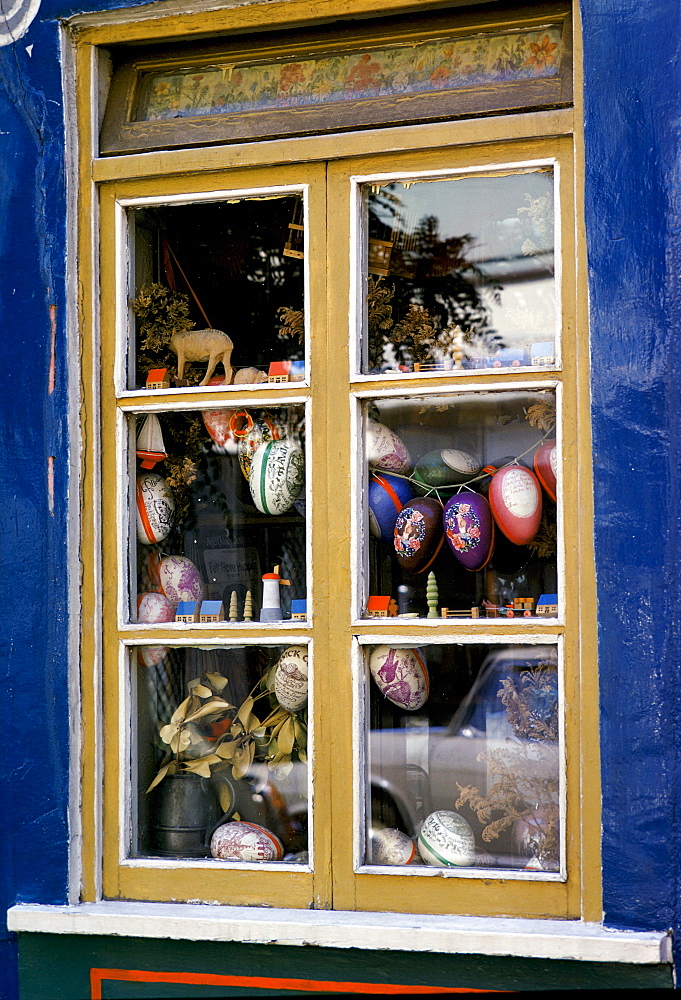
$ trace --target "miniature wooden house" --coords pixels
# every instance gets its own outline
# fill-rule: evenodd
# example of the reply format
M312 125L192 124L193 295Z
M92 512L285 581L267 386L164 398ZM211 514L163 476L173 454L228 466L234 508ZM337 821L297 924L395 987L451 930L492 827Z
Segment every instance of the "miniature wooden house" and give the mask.
M202 623L219 622L224 620L224 607L222 601L212 600L204 600L201 604L200 608L199 621Z
M196 623L199 619L199 605L197 601L183 601L178 604L175 614L175 621L185 623Z
M168 372L167 368L152 369L147 376L146 385L146 390L164 390L170 388L170 381L168 377Z

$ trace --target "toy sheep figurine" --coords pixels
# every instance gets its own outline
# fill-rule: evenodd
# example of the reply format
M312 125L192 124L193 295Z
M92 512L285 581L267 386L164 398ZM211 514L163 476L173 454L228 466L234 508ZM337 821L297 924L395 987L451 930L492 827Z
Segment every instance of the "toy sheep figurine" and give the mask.
M179 331L171 336L170 347L177 357L178 379L182 379L185 362L208 361L207 371L200 385L207 385L217 365L221 360L226 374L222 384L229 384L231 377L231 356L233 348L233 343L230 337L224 332L214 329Z

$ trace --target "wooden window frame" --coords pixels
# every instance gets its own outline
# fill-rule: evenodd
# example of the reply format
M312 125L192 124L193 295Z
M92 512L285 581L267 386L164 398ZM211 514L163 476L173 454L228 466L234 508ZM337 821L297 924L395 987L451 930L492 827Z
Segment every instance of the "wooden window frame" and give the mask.
M359 178L378 171L379 164L440 162L439 170L464 158L470 166L546 157L548 148L560 146L565 217L570 222L563 290L570 320L563 328L564 369L556 376L503 375L503 383L516 388L560 385L567 429L563 442L564 506L571 506L570 545L564 543L567 621L540 628L524 624L488 633L487 642L554 636L563 645L568 683L565 696L568 818L568 881L507 878L486 872L471 878L430 877L383 875L363 870L353 829L333 824L349 800L359 809L360 789L352 769L333 777L333 794L316 821L315 872L290 873L266 868L220 871L218 894L213 883L199 893L207 899L238 903L347 909L600 919L600 807L597 741L598 724L589 413L587 320L581 216L581 136L573 108L337 134L103 158L97 155L95 95L99 52L122 36L121 26L80 14L70 22L74 38L79 155L78 250L81 285L80 344L83 363L82 427L84 443L82 469L83 624L81 649L82 723L82 898L196 899L198 866L121 864L118 832L121 806L120 757L102 749L120 745L120 725L128 725L118 690L121 645L168 638L159 630L126 626L118 618L121 597L109 583L118 573L113 515L99 505L102 493L126 494L121 477L100 460L100 439L121 446L120 414L150 406L140 393L114 392L110 375L116 334L108 281L118 272L114 202L146 195L225 190L225 184L250 188L258 177L294 178L296 161ZM260 391L249 400L311 399L320 459L331 413L341 415L335 433L350 441L350 398L396 390L394 379L360 379L351 372L347 325L339 309L326 304L350 300L352 212L340 209L329 182L329 208L324 213L324 267L332 283L318 324L312 319L312 388ZM202 30L255 29L318 16L321 5L295 0L236 8L228 4L216 17L193 13L146 19L142 10L125 30L126 37L150 42ZM339 702L320 666L315 697L316 740L319 747L336 742L353 747L353 720L361 710L348 683ZM318 584L314 642L317 664L331 662L334 643L341 634L349 650L393 631L356 618L356 611L338 626ZM327 474L319 477L311 531L320 564L332 556L323 513L333 493ZM483 629L439 624L428 635L436 641L473 641ZM412 390L443 391L452 381L430 376L400 385L404 396ZM331 787L333 767L328 751L317 754L317 787ZM168 408L197 406L196 398L172 392L153 401ZM350 573L333 592L344 606L356 609ZM367 16L382 8L372 0L346 0L344 7ZM257 641L253 632L221 631L218 642ZM501 386L499 376L477 374L474 386ZM200 406L226 400L224 395L200 390ZM413 628L398 636L401 643L425 632ZM177 634L184 640L207 635L190 629ZM285 635L310 637L309 630L296 627ZM409 10L407 2L392 0L391 10ZM335 267L342 247L349 267ZM322 5L329 19L334 14L332 0ZM339 471L350 477L349 457ZM344 513L353 518L349 495ZM327 220L334 239L326 242ZM121 882L121 869L134 872Z

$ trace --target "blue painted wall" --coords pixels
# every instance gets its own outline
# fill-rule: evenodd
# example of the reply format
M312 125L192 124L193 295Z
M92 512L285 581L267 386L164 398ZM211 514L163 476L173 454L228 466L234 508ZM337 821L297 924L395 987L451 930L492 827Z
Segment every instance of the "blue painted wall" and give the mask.
M586 211L593 366L593 414L604 801L603 862L605 918L614 925L647 928L679 926L678 746L681 705L679 613L679 363L680 295L678 121L681 99L679 3L669 0L582 0L586 104ZM64 143L57 20L74 12L133 5L92 0L78 5L46 0L25 36L0 50L0 552L3 587L3 626L0 632L4 765L0 776L5 841L0 863L0 912L16 901L57 903L66 901L68 846L67 806L68 766L66 515L68 444L66 396ZM4 934L0 949L2 996L15 996L15 944ZM54 500L49 495L48 458L54 456ZM54 354L54 388L49 376Z

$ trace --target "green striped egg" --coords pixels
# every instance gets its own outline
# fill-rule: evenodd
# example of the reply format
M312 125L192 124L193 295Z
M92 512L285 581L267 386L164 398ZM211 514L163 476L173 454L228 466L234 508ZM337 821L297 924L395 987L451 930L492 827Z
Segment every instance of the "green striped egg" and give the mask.
M274 515L283 514L291 508L299 495L304 481L304 454L298 443L290 439L269 441L259 446L253 454L249 476L249 485L254 504L263 514Z

